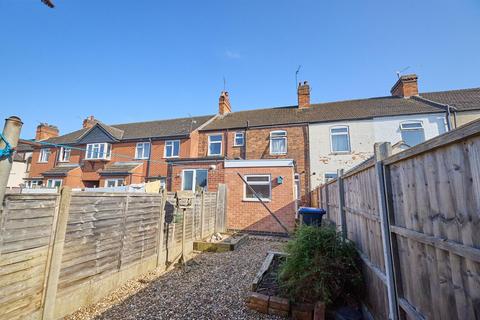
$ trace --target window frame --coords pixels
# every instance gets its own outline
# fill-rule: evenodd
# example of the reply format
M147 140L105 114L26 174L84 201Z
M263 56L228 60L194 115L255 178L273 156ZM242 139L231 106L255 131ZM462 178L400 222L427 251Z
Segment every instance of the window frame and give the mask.
M208 183L209 185L208 178L208 169L205 169L200 168L196 169L186 169L182 170L182 177L181 190L184 191L191 191L195 192L196 191L197 181L197 171L206 171L207 173L207 177L206 184L203 188L205 189L203 190L208 190ZM193 190L186 190L185 187L185 172L188 172L186 171L193 172L192 179L192 186Z
M235 132L234 135L234 142L233 146L236 147L241 147L245 145L245 133L243 132ZM242 142L241 144L237 144L237 135L241 135Z
M401 138L402 141L407 144L408 146L413 147L413 146L408 145L409 144L404 140L403 135L403 131L421 131L423 135L423 141L419 143L418 144L422 143L426 141L425 132L425 128L422 120L405 120L407 121L402 121L399 126ZM421 127L413 128L406 128L403 126L407 124L419 124L420 126Z
M269 193L270 197L268 198L260 198L262 201L267 202L271 202L272 200L272 179L270 174L249 174L243 176L248 185L269 185ZM247 198L246 191L247 193L247 186L244 182L243 185L243 201L252 202L260 202L260 200L256 198L254 194L252 198ZM268 182L263 182L259 181L249 182L247 179L252 177L268 177Z
M111 158L111 153L112 145L109 143L104 142L106 143L91 143L86 145L85 154L85 160L110 160ZM94 153L97 152L100 156L101 150L100 152L101 148L102 144L104 148L103 154L105 155L102 157L93 157ZM99 146L97 151L94 150L95 146ZM91 153L91 157L88 156L88 155L91 150ZM89 151L90 147L91 145L91 149Z
M329 128L330 137L330 141L331 153L336 154L346 154L351 153L351 148L350 133L349 126L343 125L336 125L338 126L333 126ZM339 150L334 150L333 143L333 136L343 136L343 135L347 137L347 140L348 150L344 151L343 150L337 151ZM346 129L346 133L334 133L331 131L335 129Z
M271 131L269 134L269 147L270 155L286 155L288 152L288 134L286 130L274 130L276 131ZM283 152L274 152L272 149L273 143L272 145L272 140L274 139L278 139L280 138L284 139L285 143L285 151ZM275 134L284 134L284 136L276 137L271 138L273 137L271 136Z
M63 146L59 148L58 161L61 162L70 162L71 153L72 149L68 147L63 147ZM68 152L68 159L65 159L65 156L67 150Z
M125 184L125 179L123 178L112 178L108 179L105 179L104 186L104 187L113 188L126 185ZM114 186L108 186L108 184L110 181L114 181ZM117 182L122 181L122 183L120 184Z
M51 189L56 188L61 188L63 184L63 180L61 179L48 179L46 184L46 188L50 188ZM55 185L56 181L57 183L59 180L60 184L58 187L56 186Z
M207 152L208 156L221 156L223 151L223 134L210 134L212 135L208 135L208 148ZM217 144L219 143L220 145L220 152L217 154L218 153L212 154L210 148L210 147L212 143ZM210 138L214 136L218 136L222 139L220 141L216 141L212 142Z
M48 163L49 161L50 155L51 157L51 152L50 148L41 148L39 153L39 157L37 162L40 163ZM46 155L47 153L46 160L43 159L46 152Z
M143 141L145 142L137 142L135 148L135 159L144 160L146 160L150 158L151 148L151 143L147 141ZM138 153L138 150L140 145L142 145L142 153L141 157ZM145 146L147 145L148 147L148 153L149 154L145 155L145 150L146 150Z
M178 140L168 140L165 142L164 149L164 158L179 158L180 156L181 141L177 139ZM169 156L167 153L167 146L170 142L171 144L172 155ZM174 143L178 143L178 155L174 155Z
M325 172L324 175L324 181L327 182L334 180L338 178L338 173L334 172ZM327 179L327 175L332 175L333 177L333 175L336 177L328 178Z
M34 179L32 180L27 180L25 186L28 189L32 189L34 188L43 186L43 180L39 179Z

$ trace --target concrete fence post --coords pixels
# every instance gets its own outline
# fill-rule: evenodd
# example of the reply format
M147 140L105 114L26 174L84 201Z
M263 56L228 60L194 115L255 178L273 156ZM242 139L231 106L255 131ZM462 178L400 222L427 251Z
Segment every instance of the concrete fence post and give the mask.
M340 168L337 172L338 186L338 198L339 214L340 218L342 235L343 239L347 239L348 237L347 224L346 219L345 208L345 202L344 185L343 176L344 170Z
M163 250L165 219L165 207L167 199L167 193L165 188L163 188L161 192L161 200L160 209L159 207L160 214L158 226L158 230L157 251L157 265L156 263L157 268L161 266L166 266L165 265L165 260L162 260ZM163 265L162 264L163 261Z
M62 187L60 194L60 198L58 208L55 213L48 251L47 261L47 265L45 273L45 279L43 297L43 312L42 319L46 320L55 319L55 304L61 267L62 258L68 219L71 199L71 187Z
M5 125L2 134L6 142L2 139L0 139L0 150L5 149L7 145L11 148L17 147L18 142L20 135L21 129L23 124L20 118L15 116L11 116L5 120ZM13 153L8 156L0 157L0 212L3 206L3 201L6 191L8 181L13 162Z
M387 183L384 173L383 160L390 156L392 152L391 144L387 142L377 143L374 145L375 167L376 180L378 199L378 205L380 218L382 238L382 243L385 265L385 269L389 308L389 319L395 320L399 320L398 311L398 304L397 299L393 265L393 260L391 240L390 227L388 215L386 183Z

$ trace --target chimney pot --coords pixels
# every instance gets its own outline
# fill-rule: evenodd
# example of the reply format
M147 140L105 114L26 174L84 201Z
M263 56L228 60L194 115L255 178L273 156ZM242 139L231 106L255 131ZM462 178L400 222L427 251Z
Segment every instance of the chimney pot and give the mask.
M395 96L407 98L413 96L418 95L418 78L416 74L410 74L408 75L404 75L400 77L391 89L390 91L393 97L394 96Z
M219 100L219 114L222 115L227 114L231 112L231 107L229 99L229 93L225 91L222 91Z

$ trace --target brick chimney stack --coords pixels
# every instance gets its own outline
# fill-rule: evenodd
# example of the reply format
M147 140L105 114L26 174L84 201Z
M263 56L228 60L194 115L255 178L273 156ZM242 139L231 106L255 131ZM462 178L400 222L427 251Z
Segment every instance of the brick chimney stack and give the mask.
M90 128L94 126L97 122L97 121L92 114L91 116L90 116L83 120L83 128Z
M229 99L229 95L228 92L224 91L222 91L219 100L219 114L222 115L227 114L231 112L231 107Z
M53 125L49 125L48 123L41 123L37 126L35 138L36 141L40 141L59 136L59 128Z
M304 81L304 83L299 83L297 91L298 97L298 108L300 109L309 108L310 106L310 87L307 81Z
M418 78L416 74L410 74L408 75L404 75L400 77L390 91L393 97L394 96L395 96L407 98L413 96L418 95L418 84L417 80Z

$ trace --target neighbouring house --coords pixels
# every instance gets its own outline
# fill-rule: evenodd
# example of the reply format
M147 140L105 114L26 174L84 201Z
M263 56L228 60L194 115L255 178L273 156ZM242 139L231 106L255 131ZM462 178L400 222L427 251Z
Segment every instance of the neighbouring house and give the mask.
M83 129L59 137L57 128L46 124L39 124L36 139L41 147L34 147L32 165L29 177L29 185L35 185L42 184L48 187L70 186L75 188L92 187L112 187L158 180L164 185L166 184L167 168L166 160L176 158L186 158L196 155L198 151L198 129L207 123L213 116L206 116L113 125L107 125L91 116L83 121Z
M12 167L9 176L7 184L7 188L12 189L19 189L24 186L28 180L28 177L30 170L32 158L34 147L38 145L33 141L20 139L14 152L13 157Z

